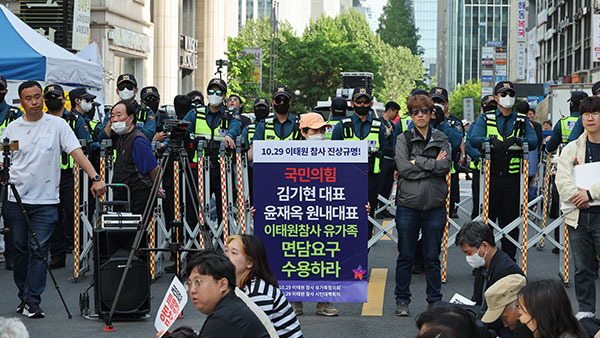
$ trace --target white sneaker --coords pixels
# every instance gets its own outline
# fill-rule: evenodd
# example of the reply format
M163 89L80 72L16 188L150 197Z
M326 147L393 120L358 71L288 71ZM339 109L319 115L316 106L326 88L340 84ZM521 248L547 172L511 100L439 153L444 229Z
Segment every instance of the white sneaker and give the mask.
M583 312L579 311L575 316L577 320L580 320L584 318L593 317L595 316L595 313L589 312Z

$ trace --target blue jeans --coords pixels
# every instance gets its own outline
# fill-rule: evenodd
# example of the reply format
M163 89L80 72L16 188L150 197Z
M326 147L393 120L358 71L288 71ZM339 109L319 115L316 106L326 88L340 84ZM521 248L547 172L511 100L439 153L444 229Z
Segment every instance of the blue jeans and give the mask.
M440 301L442 297L441 290L441 271L440 258L441 244L446 218L446 212L445 207L427 211L422 211L405 207L398 205L396 215L396 226L398 233L398 254L396 266L396 285L395 292L396 302L406 304L410 303L411 299L410 284L412 276L412 268L415 255L416 244L419 236L419 229L422 233L424 254L425 258L425 273L427 285L426 291L428 304Z
M577 229L569 228L569 237L571 245L573 262L575 267L575 291L579 307L579 311L596 313L596 307L595 272L598 263L595 256L600 252L600 215L587 212L580 212Z
M41 294L44 290L46 286L47 267L42 258L39 254L37 245L32 236L20 208L17 203L12 202L8 202L4 211L4 220L10 227L12 234L14 246L13 256L14 280L19 290L19 298L23 301L37 303L41 303ZM56 205L37 205L25 204L24 206L42 248L42 251L47 258L50 239L58 221L58 211Z

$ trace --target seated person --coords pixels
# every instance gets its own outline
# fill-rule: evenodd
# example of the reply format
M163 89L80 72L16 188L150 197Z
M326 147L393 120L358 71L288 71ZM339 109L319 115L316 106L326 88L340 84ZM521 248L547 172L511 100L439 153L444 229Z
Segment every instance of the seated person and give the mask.
M494 325L499 337L515 337L515 330L518 324L517 321L520 315L517 305L517 294L526 284L526 278L519 274L513 274L502 278L488 288L485 294L487 309L481 320L484 324ZM501 320L503 327L499 329L498 320Z
M477 330L471 315L467 310L455 305L438 305L420 314L416 319L416 325L421 335L428 331L434 327L447 327L461 333L460 337L467 338L474 338L478 337Z

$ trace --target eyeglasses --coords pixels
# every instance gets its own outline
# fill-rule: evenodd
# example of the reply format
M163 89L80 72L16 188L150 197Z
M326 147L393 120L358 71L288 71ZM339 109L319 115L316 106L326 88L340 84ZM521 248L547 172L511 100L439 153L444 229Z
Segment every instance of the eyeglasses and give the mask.
M594 119L598 118L600 116L600 112L586 112L581 114L582 116L582 118L589 119L591 116Z
M207 91L209 95L215 95L220 96L224 93L220 90L208 89L208 91Z
M277 104L281 104L288 103L289 101L289 99L285 97L280 96L280 97L275 98L274 101Z
M129 90L134 90L135 86L132 84L121 84L116 87L120 90L119 91L125 90L123 89L127 88Z
M503 97L506 97L507 95L511 97L515 97L515 93L511 91L506 91L500 94L502 98Z
M189 290L191 289L196 290L201 284L205 282L204 280L200 279L190 280L188 279L185 284L184 287L187 292L191 291Z
M425 115L429 114L430 112L429 108L425 107L424 107L420 109L416 108L411 109L410 113L414 116L419 115L417 114L421 113Z
M358 99L354 101L355 103L360 104L368 104L372 101L371 100L365 99Z

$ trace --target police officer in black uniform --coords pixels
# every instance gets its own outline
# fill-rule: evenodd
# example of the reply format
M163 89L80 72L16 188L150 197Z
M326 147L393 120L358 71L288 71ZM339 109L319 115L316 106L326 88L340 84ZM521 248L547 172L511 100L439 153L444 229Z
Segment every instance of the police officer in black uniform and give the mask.
M381 173L379 179L379 195L381 195L385 198L389 198L394 182L394 173L396 170L396 166L394 156L395 151L394 146L394 131L396 126L394 121L398 114L400 107L397 102L391 101L385 104L385 112L379 119L385 129L385 136L387 139L387 145L383 152L383 157L381 161ZM385 218L392 218L396 216L392 214L387 209L382 211L379 215Z

